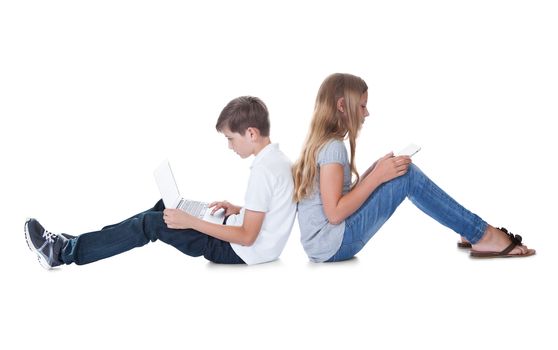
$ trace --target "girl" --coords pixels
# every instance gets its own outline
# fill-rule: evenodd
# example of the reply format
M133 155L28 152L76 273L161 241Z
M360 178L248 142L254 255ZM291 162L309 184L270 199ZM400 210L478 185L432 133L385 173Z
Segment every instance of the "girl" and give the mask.
M396 156L390 153L379 159L360 177L355 167L354 160L358 133L368 115L367 104L368 95L366 83L360 78L349 74L333 74L324 81L319 89L309 132L300 157L293 167L295 187L294 200L298 202L298 211L302 245L312 262L331 262L349 259L359 252L368 241L390 217L401 202L407 197L426 214L465 237L472 244L471 257L525 257L535 254L535 250L529 249L521 243L521 237L493 227L463 207L443 191L413 164L409 156ZM347 137L350 145L350 158L343 142ZM351 184L352 174L356 180Z

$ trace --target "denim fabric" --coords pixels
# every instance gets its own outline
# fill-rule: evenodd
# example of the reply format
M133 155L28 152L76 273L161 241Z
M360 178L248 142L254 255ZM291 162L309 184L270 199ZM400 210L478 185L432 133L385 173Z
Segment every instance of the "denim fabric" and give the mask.
M359 209L345 220L345 229L342 244L338 251L327 261L332 262L350 259L359 252L370 239L391 216L405 198L409 198L412 203L422 211L440 223L466 238L470 242L474 244L483 236L488 224L475 214L467 210L448 195L433 182L415 165L411 164L406 174L385 183L378 187L363 204Z
M117 224L106 226L102 230L83 234L69 240L61 252L61 260L66 264L74 263L78 265L86 264L110 257L157 240L158 239L174 247L183 253L193 257L203 256L208 260L218 263L231 264L244 264L242 260L232 249L229 243L191 229L181 230L169 229L163 219L164 204L161 199L153 208L138 214Z

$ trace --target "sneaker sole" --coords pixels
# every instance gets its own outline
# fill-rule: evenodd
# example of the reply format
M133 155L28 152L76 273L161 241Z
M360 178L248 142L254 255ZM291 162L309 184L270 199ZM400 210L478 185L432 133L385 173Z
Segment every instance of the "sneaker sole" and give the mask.
M52 269L52 267L48 262L43 255L39 253L37 249L35 249L31 242L28 226L31 219L27 219L24 226L24 230L25 234L26 242L30 250L36 254L39 262L42 267L48 270Z

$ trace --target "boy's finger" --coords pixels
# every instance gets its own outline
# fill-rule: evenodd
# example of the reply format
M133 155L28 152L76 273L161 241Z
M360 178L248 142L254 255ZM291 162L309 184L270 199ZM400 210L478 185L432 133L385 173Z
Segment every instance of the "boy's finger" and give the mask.
M224 207L223 206L221 203L219 203L215 205L211 212L211 214L215 214L214 213Z

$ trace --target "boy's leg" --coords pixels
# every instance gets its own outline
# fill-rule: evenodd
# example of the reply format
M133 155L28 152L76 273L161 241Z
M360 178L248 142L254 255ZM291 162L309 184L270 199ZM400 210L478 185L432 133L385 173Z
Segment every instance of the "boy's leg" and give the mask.
M161 240L174 246L185 254L196 257L204 254L206 248L208 236L193 230L173 230L168 228L163 220L163 213L159 211L148 211L137 215L121 223L99 231L82 234L73 239L69 240L62 250L60 258L65 264L75 263L80 265L89 263L119 254L137 247L141 247L151 241Z
M191 229L181 230L169 229L164 222L162 211L150 210L133 217L117 225L95 232L86 233L68 241L61 253L61 260L67 264L75 263L79 265L90 263L99 260L145 245L150 241L154 242L158 239L174 247L186 255L197 257L203 255L209 260L218 263L236 264L244 263L234 252L229 243L211 237L207 235Z
M220 264L245 264L245 262L236 254L232 248L230 243L210 236L208 236L208 240L206 250L204 254L204 258L212 262Z
M480 218L463 207L431 181L417 166L411 164L406 174L383 184L377 188L358 210L345 220L345 231L342 245L338 251L329 261L346 260L357 254L368 241L391 216L402 201L407 197L422 211L443 225L466 237L469 242L475 243L482 237L487 227L487 223Z
M163 202L161 198L152 208L151 208L145 211L135 215L131 217L130 218L116 224L109 225L102 228L103 230L106 229L116 226L132 218L140 216L140 215L148 212L157 211L162 211L166 208L165 207Z

